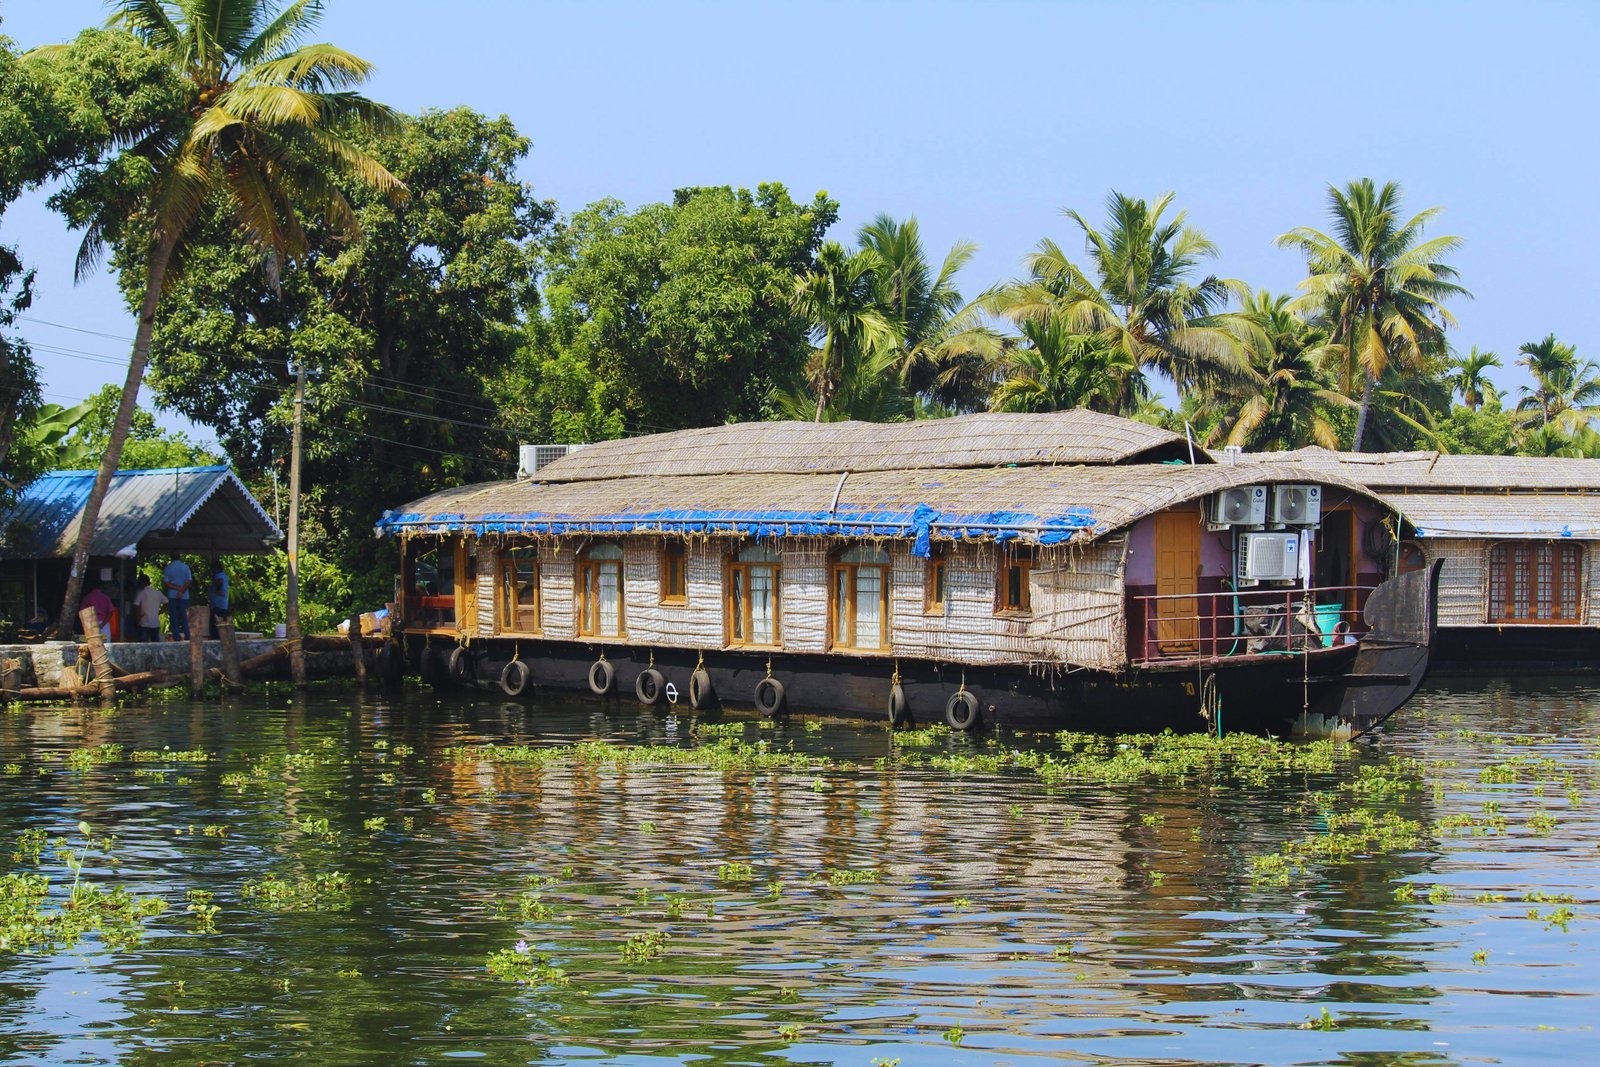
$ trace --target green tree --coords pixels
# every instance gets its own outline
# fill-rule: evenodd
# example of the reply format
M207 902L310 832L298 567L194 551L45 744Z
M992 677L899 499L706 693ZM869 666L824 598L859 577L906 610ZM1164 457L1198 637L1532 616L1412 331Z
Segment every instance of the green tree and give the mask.
M1560 424L1568 432L1585 424L1600 411L1600 367L1592 361L1580 361L1574 346L1560 342L1551 334L1539 341L1525 343L1518 348L1523 357L1516 362L1527 369L1535 381L1533 387L1521 386L1518 390L1523 396L1516 407L1527 421L1537 416L1540 425Z
M820 247L814 268L795 280L791 299L794 310L810 327L819 342L805 366L805 378L815 400L814 421L823 422L835 394L848 379L886 373L895 362L881 357L892 353L899 338L894 324L878 301L878 273L885 264L870 247L853 252L831 240Z
M1331 342L1341 349L1342 390L1353 397L1359 381L1361 400L1351 446L1357 452L1365 447L1375 389L1392 362L1413 373L1422 371L1429 357L1443 351L1445 328L1456 324L1442 302L1455 295L1470 296L1455 280L1458 273L1442 260L1462 245L1459 237L1443 236L1423 241L1423 231L1441 210L1431 207L1403 221L1400 213L1401 187L1392 181L1378 188L1370 178L1361 178L1343 188L1328 187L1328 210L1333 221L1332 234L1304 226L1278 236L1277 245L1302 251L1308 261L1309 277L1299 285L1303 295L1295 302L1295 310L1323 315L1329 324Z
M152 413L141 407L135 410L123 451L122 469L133 470L193 466L210 466L225 463L225 459L180 431L165 430L158 425ZM82 403L83 415L75 421L72 431L59 443L60 454L78 459L63 465L64 469L92 469L98 465L99 457L108 445L120 403L121 389L108 383Z
M879 310L894 328L894 364L906 391L955 408L975 408L981 401L982 370L1000 353L1000 336L980 320L980 307L964 303L954 278L977 251L971 242L956 242L935 271L927 256L916 217L901 221L881 213L857 233L860 247L876 254L878 263L873 273L874 298Z
M1513 454L1516 444L1516 426L1509 414L1489 405L1474 410L1463 405L1455 405L1447 415L1436 423L1436 447L1445 452L1455 454L1499 455Z
M398 180L355 144L353 130L386 126L391 114L353 90L369 76L370 64L329 44L300 44L321 18L321 5L313 0L299 0L280 11L268 0L113 0L112 26L127 30L157 57L181 86L185 106L110 147L117 149L102 165L80 168L56 201L72 225L84 231L79 270L91 269L106 246L116 249L118 267L137 273L142 285L134 345L125 386L104 456L83 512L80 535L57 629L69 632L101 505L130 430L162 294L183 272L196 226L210 203L225 200L236 219L238 239L262 251L275 274L304 253L307 244L301 216L318 217L347 236L357 233L354 215L334 179L347 175L375 188L400 191ZM43 50L40 62L83 66L72 45Z
M1469 410L1476 411L1487 404L1498 406L1499 392L1487 375L1488 369L1504 366L1494 352L1482 352L1474 345L1465 357L1452 355L1447 361L1448 371L1448 382L1453 392L1461 395L1463 403Z
M442 486L503 476L515 469L518 430L532 434L531 399L505 386L524 341L524 322L537 306L537 243L554 213L516 175L530 144L505 117L489 118L464 108L399 119L393 130L361 140L362 149L405 183L410 195L399 202L353 178L340 180L364 239L352 245L321 223L310 225L301 268L275 279L252 249L237 242L225 204L208 215L191 246L191 269L169 289L152 348L152 383L161 402L214 430L248 482L257 487L274 474L286 483L292 367L302 361L308 372L303 516L304 544L331 563L347 569L363 607L388 599L393 546L366 536L384 509Z
M1121 351L1123 361L1160 371L1174 382L1180 394L1224 380L1253 376L1237 337L1218 316L1239 284L1210 275L1197 276L1203 262L1216 256L1217 248L1200 230L1188 225L1184 211L1165 219L1174 194L1163 194L1153 204L1113 191L1107 199L1107 226L1098 230L1074 209L1063 212L1083 231L1089 258L1088 268L1075 264L1055 242L1046 238L1026 260L1029 277L1006 286L985 302L990 308L1018 323L1034 318L1056 317L1075 333L1094 334L1105 347Z
M1010 344L996 365L1000 379L990 397L991 410L1013 412L1044 412L1080 408L1127 416L1135 414L1150 392L1146 377L1125 348L1107 344L1099 334L1075 333L1067 323L1057 317L1027 317L1018 323L1022 343Z
M631 212L615 200L600 201L573 215L545 241L544 313L529 324L514 384L528 415L560 439L581 440L627 430L684 428L766 416L774 386L795 378L809 353L806 322L789 303L796 278L810 269L824 233L837 217L837 204L820 192L809 202L795 202L782 184L770 183L751 191L724 187L678 189L671 203L649 204Z
M1218 384L1198 399L1197 408L1211 429L1204 439L1209 446L1221 443L1257 451L1292 449L1314 444L1337 450L1340 438L1331 413L1342 407L1353 406L1353 401L1330 387L1321 368L1328 350L1325 332L1294 314L1289 297L1261 290L1245 296L1242 309L1236 315L1241 338L1257 380Z

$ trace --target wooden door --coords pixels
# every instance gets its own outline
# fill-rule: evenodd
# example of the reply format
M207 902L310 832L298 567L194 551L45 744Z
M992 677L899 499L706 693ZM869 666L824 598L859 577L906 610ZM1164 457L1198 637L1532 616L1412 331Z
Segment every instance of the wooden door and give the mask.
M458 632L476 636L478 625L477 615L478 599L476 556L476 545L459 540L455 543L456 605L456 627Z
M1195 511L1172 511L1156 515L1154 532L1156 592L1158 596L1176 598L1156 600L1156 640L1159 651L1164 654L1193 654L1199 652L1198 579L1200 564L1200 514Z

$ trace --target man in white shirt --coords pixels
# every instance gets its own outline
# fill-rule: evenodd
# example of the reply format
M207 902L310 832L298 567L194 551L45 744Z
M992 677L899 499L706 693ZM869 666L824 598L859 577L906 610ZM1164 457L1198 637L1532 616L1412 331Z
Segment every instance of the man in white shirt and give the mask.
M138 580L138 589L133 601L137 616L137 640L144 642L159 642L161 638L160 629L160 611L167 599L153 586L147 575L140 574Z

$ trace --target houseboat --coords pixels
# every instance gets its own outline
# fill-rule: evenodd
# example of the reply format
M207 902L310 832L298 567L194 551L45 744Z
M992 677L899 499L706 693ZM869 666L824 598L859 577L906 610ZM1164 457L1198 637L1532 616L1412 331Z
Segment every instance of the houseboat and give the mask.
M1404 572L1436 564L1441 566L1435 662L1451 670L1525 671L1600 667L1600 460L1574 458L1456 455L1427 451L1396 453L1346 453L1313 447L1289 452L1213 456L1220 462L1243 462L1261 469L1294 468L1347 478L1365 486L1400 517L1395 537L1376 536L1394 558L1393 569Z
M1368 531L1396 517L1359 484L1337 473L1221 463L1169 431L1109 416L1072 411L1047 414L983 414L899 424L771 423L725 425L587 445L519 479L441 491L383 515L377 533L400 538L403 564L398 604L408 666L429 680L498 687L514 697L544 685L644 703L738 704L773 715L789 710L865 715L889 721L1093 729L1366 730L1410 697L1426 672L1433 628L1433 570L1391 579Z

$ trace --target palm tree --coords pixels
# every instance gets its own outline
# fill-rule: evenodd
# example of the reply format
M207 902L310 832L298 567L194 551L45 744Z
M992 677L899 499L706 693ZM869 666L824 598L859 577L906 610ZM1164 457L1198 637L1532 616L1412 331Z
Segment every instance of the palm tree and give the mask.
M272 0L114 0L109 26L129 31L170 66L187 93L188 107L126 148L119 162L128 173L148 173L151 181L100 201L80 222L86 231L78 257L79 274L93 268L107 242L136 233L148 235L143 247L144 285L133 350L115 422L85 508L57 633L71 633L89 551L103 500L129 432L163 290L182 268L184 250L204 213L219 202L236 216L240 238L262 249L273 273L307 250L301 214L320 214L333 231L353 237L358 231L355 215L334 180L348 177L379 190L404 193L400 182L357 144L355 136L392 125L393 112L353 91L371 72L370 63L329 44L300 44L321 19L320 0L296 0L280 11ZM46 61L65 46L33 52Z
M1216 381L1252 377L1237 337L1217 316L1239 284L1210 275L1195 277L1203 261L1216 256L1216 247L1202 232L1186 224L1186 212L1164 219L1174 195L1167 192L1153 204L1112 191L1107 200L1108 225L1098 230L1071 208L1063 212L1082 229L1089 258L1088 270L1074 263L1055 242L1046 238L1026 260L1029 277L1005 287L986 301L991 308L1019 323L1036 318L1057 318L1075 333L1092 334L1137 367L1158 369L1172 379L1181 394Z
M1575 386L1578 380L1589 375L1580 374L1575 346L1557 341L1553 333L1539 341L1525 343L1518 347L1522 357L1516 363L1529 371L1536 385L1531 389L1526 386L1518 387L1524 398L1518 403L1518 411L1529 417L1537 410L1543 424L1548 425L1555 416L1560 402L1557 394L1564 391L1576 395Z
M1211 427L1205 438L1208 445L1222 443L1258 450L1291 449L1313 444L1337 450L1339 433L1329 415L1332 409L1354 406L1354 402L1331 387L1320 368L1329 354L1325 333L1293 313L1289 296L1260 291L1244 295L1242 309L1234 315L1259 383L1240 386L1220 384L1199 397L1193 414Z
M1466 357L1453 356L1448 359L1449 372L1447 379L1452 391L1460 394L1464 405L1471 411L1476 411L1486 403L1498 403L1498 390L1487 376L1487 370L1504 366L1494 352L1482 352L1475 345Z
M895 330L896 367L906 388L914 394L929 396L939 403L960 407L972 407L977 376L972 372L999 354L999 335L979 320L979 307L965 304L953 281L977 250L971 242L956 242L935 272L927 258L915 216L902 222L881 213L858 232L859 245L877 255L880 265L874 273L875 299L879 309Z
M819 248L814 269L797 279L791 298L792 309L822 338L805 371L815 398L814 421L823 421L830 401L844 379L846 368L872 362L872 357L892 348L898 337L893 324L876 303L877 274L883 263L876 252L868 248L853 253L831 240Z
M1141 370L1124 349L1106 344L1098 334L1075 333L1062 319L1030 317L1018 323L1024 344L1009 345L998 365L999 381L990 397L991 410L1034 413L1080 408L1127 416L1137 413L1151 392Z
M1519 404L1519 410L1540 413L1540 425L1555 425L1570 433L1587 426L1590 421L1600 415L1600 367L1591 361L1554 366L1540 374L1533 390L1521 387L1527 395Z
M1341 189L1329 186L1327 203L1334 224L1332 235L1304 226L1278 236L1277 245L1298 249L1307 257L1309 277L1299 285L1302 293L1293 310L1323 313L1331 325L1331 341L1342 349L1342 388L1350 396L1361 380L1361 399L1352 448L1361 451L1371 414L1374 387L1393 359L1406 369L1421 369L1428 353L1442 348L1444 328L1456 324L1442 302L1453 295L1471 295L1453 280L1459 275L1441 259L1461 247L1460 239L1449 235L1422 241L1423 230L1441 209L1429 208L1401 223L1400 218L1401 187L1392 181L1378 189L1370 178L1362 178Z

